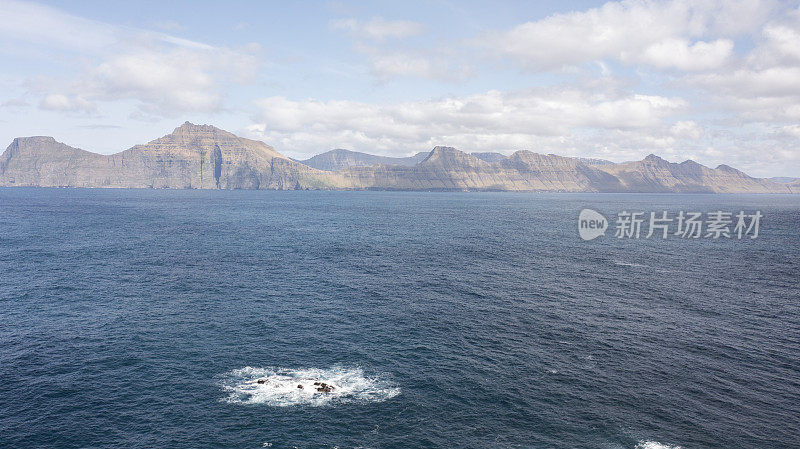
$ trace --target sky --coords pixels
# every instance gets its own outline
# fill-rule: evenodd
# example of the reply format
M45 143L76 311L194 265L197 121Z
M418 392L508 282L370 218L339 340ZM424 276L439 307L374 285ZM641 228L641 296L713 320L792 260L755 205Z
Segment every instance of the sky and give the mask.
M652 152L676 163L690 158L711 167L725 163L755 176L800 176L800 2L748 0L712 1L527 2L417 1L390 2L100 1L59 1L33 2L0 0L0 144L21 136L48 135L71 146L108 155L167 134L185 121L214 125L241 136L264 141L285 155L301 159L335 148L402 157L445 144L470 152L496 151L507 154L520 150L623 161L639 160Z

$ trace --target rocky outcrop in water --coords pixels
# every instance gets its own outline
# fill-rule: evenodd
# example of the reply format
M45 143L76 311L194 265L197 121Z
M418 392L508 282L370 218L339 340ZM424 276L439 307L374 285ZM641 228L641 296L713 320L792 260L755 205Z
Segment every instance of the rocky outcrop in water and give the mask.
M101 155L70 147L50 137L16 138L0 157L0 186L245 189L470 190L582 192L697 192L720 193L800 193L800 181L782 184L766 179L753 178L724 164L713 169L691 161L675 164L652 155L640 161L617 164L608 161L574 158L520 151L506 157L498 153L466 153L451 147L437 146L432 151L407 158L391 158L335 149L306 161L315 167L285 157L265 143L239 137L210 125L195 125L187 122L166 136L112 155Z

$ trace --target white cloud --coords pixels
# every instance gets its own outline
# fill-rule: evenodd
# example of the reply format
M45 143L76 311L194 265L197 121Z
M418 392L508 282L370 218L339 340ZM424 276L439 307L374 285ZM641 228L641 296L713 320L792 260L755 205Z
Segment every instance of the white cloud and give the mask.
M215 48L207 50L192 50L183 48L163 49L142 48L132 52L111 56L89 71L83 87L94 96L103 100L132 98L141 101L146 112L163 114L192 111L211 112L221 109L222 96L219 81L244 80L255 75L253 69L257 64L255 58L247 53Z
M781 127L778 131L777 134L782 137L787 137L793 139L800 139L800 125L789 125Z
M396 77L419 78L442 81L456 82L461 81L473 75L472 67L460 60L460 56L442 49L429 49L422 51L389 49L364 45L356 45L356 49L361 53L366 54L372 75L380 81L387 81Z
M686 71L708 70L718 68L726 64L733 54L734 42L728 39L720 39L710 42L699 41L692 44L686 39L677 39L673 38L660 41L646 48L641 55L636 58L642 62L661 69L675 68Z
M79 96L70 96L62 94L49 94L44 96L39 105L41 109L53 111L72 112L78 111L87 112L95 111L96 107L93 103Z
M694 121L679 121L674 124L670 129L670 133L675 137L696 140L703 136L703 129Z
M356 40L354 47L356 51L366 56L371 74L381 82L400 77L409 78L418 78L443 81L461 81L471 75L472 71L468 65L460 63L458 53L438 45L426 45L417 49L409 47L406 43L396 42L392 43L386 42L387 38L400 39L421 34L425 29L420 23L405 21L388 21L378 17L365 22L354 19L343 19L331 21L330 25L332 29L345 31Z
M414 55L399 53L389 53L391 54L376 55L372 58L371 65L373 72L378 78L385 79L400 76L410 76L426 78L440 78L447 74L447 66L437 66L432 60L422 57Z
M75 52L81 55L82 64L70 82L30 82L26 84L39 86L38 92L42 95L40 108L57 111L93 110L97 102L130 99L138 101L142 113L169 116L189 112L213 112L221 109L226 85L251 82L259 65L257 55L259 48L253 45L237 48L218 47L162 33L110 25L67 14L56 9L31 3L11 1L0 3L0 37L27 45Z
M756 98L761 97L782 97L800 95L800 84L798 80L800 76L800 66L795 67L773 67L762 69L741 68L730 72L709 73L688 78L689 82L708 90L732 94L738 97Z
M101 51L107 46L118 42L118 30L110 25L68 14L47 6L26 2L10 0L4 0L0 5L0 35L4 39L42 45L64 49L87 51L94 52Z
M644 129L661 126L662 119L682 111L687 105L683 99L622 93L614 97L565 88L561 89L539 89L514 92L491 91L475 95L382 105L350 101L289 100L283 97L270 97L255 101L259 112L254 118L255 124L248 129L252 136L264 139L283 150L313 154L336 146L366 151L393 152L427 148L437 144L455 145L470 151L537 146L544 141L557 141L577 129Z
M628 0L619 2L609 2L600 7L584 11L553 15L541 20L525 23L504 32L486 34L479 44L500 55L508 56L530 70L551 70L595 60L614 59L627 63L646 63L658 68L675 68L683 70L703 70L719 67L730 57L734 43L729 39L699 40L704 36L720 32L732 35L753 29L763 22L770 10L768 4L754 0L723 2L677 0L662 2Z
M761 32L757 34L754 48L729 69L687 76L681 80L684 85L700 88L706 93L707 101L719 109L732 114L741 122L782 123L800 120L800 85L797 81L800 77L800 8L795 8L780 17L765 24Z
M792 65L800 63L800 29L795 25L794 27L782 24L766 26L762 34L763 41L761 45L751 56L751 62L755 65L759 66Z
M422 24L416 22L406 21L387 21L380 17L376 17L366 22L351 18L331 21L330 25L332 29L345 31L353 36L359 38L373 40L383 40L387 38L405 38L423 33L424 28Z
M695 156L759 170L789 170L784 166L799 161L800 145L796 137L800 107L800 7L757 0L722 2L711 0L621 0L582 11L554 15L464 41L437 39L419 23L381 19L346 19L330 22L330 28L350 36L363 65L347 72L348 80L366 86L360 98L402 98L403 92L390 92L383 83L398 78L414 78L391 86L427 92L441 87L425 80L458 83L470 78L476 81L453 90L515 86L513 91L490 90L476 94L379 104L368 101L288 99L279 95L300 85L305 70L269 73L262 90L237 91L236 99L269 96L258 101L248 133L288 152L314 153L338 146L373 152L405 154L445 143L471 151L521 149L628 160L653 152L679 160ZM32 60L36 71L24 81L6 81L7 98L20 97L41 109L66 113L102 111L154 122L191 113L212 113L228 110L230 90L258 79L261 48L255 44L233 48L184 39L176 35L89 20L47 6L10 0L0 1L0 51L24 61ZM509 73L501 62L510 61L534 71L569 71L569 77ZM307 96L330 95L334 86L309 84ZM479 59L473 53L475 41L502 58ZM618 84L611 85L620 64L627 67ZM332 66L345 63L334 50L329 56ZM12 104L3 104L4 114L13 115ZM161 29L178 29L174 23L164 22ZM299 78L285 83L280 76ZM369 73L380 83L370 85Z

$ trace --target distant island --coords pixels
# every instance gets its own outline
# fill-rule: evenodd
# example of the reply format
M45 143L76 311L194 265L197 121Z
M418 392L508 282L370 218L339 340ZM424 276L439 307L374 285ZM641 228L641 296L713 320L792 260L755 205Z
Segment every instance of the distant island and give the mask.
M679 163L672 163L652 154L640 161L617 163L603 160L566 157L521 150L508 156L498 153L466 153L451 147L436 146L432 151L404 158L387 157L337 149L301 161L288 158L265 143L240 137L210 125L197 125L187 122L166 136L112 155L102 155L67 146L51 137L17 137L0 157L0 186L116 188L330 190L503 191L578 192L771 193L800 193L800 178L755 178L726 165L710 168L690 160Z

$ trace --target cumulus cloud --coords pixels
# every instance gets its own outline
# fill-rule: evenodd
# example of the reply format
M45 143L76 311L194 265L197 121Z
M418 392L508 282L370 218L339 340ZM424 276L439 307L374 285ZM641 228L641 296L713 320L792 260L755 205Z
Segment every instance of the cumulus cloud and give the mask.
M330 22L331 29L346 31L355 41L354 49L365 56L371 73L381 83L397 78L418 78L442 81L461 81L472 75L472 69L461 61L457 51L438 45L413 46L400 41L404 38L421 34L425 29L420 23L405 21L387 21L378 17L365 22L354 19L341 19ZM395 42L387 42L388 38L393 38Z
M187 112L213 112L221 109L223 96L227 85L248 82L254 77L259 64L257 56L259 48L252 45L241 48L218 47L158 32L113 26L71 15L50 7L24 2L9 1L0 4L0 14L5 18L0 24L0 36L6 39L57 51L70 51L80 54L83 62L79 71L70 82L27 83L40 86L38 91L42 96L39 106L43 109L58 111L94 110L98 102L114 100L138 100L142 114L169 116Z
M698 71L718 68L726 64L733 54L734 42L728 39L718 39L711 42L698 41L692 44L686 39L666 39L655 43L646 48L636 59L657 68L664 69L675 68L686 71Z
M49 94L44 96L39 104L40 109L55 111L68 111L73 112L77 111L88 112L94 111L96 108L95 104L79 96L70 96L62 94Z
M246 133L275 145L279 150L310 155L336 146L387 154L406 154L446 143L470 151L500 151L522 149L629 161L652 151L679 160L694 157L706 162L729 163L763 173L771 166L786 171L785 162L800 161L800 142L796 137L800 106L800 7L766 0L665 0L622 0L575 12L556 14L461 41L437 38L417 22L382 19L343 19L330 22L329 29L350 37L353 50L363 58L362 65L346 73L351 81L369 86L357 100L286 99L281 93L239 92L238 98L267 97L238 107L256 109ZM14 57L52 62L62 73L30 77L6 96L23 98L41 109L74 115L104 109L106 102L125 104L127 116L153 122L190 113L211 113L228 110L228 91L259 78L261 48L257 44L235 48L184 39L162 31L179 29L174 23L160 23L161 32L108 24L68 14L52 7L13 0L0 1L0 50ZM515 86L513 91L490 90L472 95L453 95L426 100L412 99L386 104L370 102L370 98L402 98L403 93L383 90L395 78L412 78L401 85L419 93L441 87L426 81L457 83L474 78L476 82L453 90L502 88L500 82ZM532 77L507 68L508 60L529 71L550 72ZM476 44L485 48L489 55L473 55ZM269 88L282 89L281 79L274 79ZM302 77L305 73L291 72L274 76ZM624 83L618 78L620 65L624 66ZM14 104L2 103L7 114Z
M787 126L780 127L776 134L782 137L787 137L792 139L796 139L800 140L800 125L787 125Z
M679 121L674 124L670 129L670 133L675 137L679 138L683 138L695 140L700 138L703 134L702 128L694 121Z
M253 67L257 66L256 58L252 54L221 48L214 48L199 50L178 47L173 49L143 48L109 57L89 71L83 83L85 89L98 99L136 99L142 103L143 109L151 113L166 114L191 111L212 112L221 109L222 97L221 81L244 81L255 75Z
M410 21L387 21L380 17L376 17L366 22L351 18L331 21L330 25L332 29L345 31L355 37L363 39L376 40L380 41L389 38L405 38L423 33L424 28L422 24Z
M560 89L537 89L514 92L489 91L481 94L383 105L350 101L289 100L283 97L270 97L257 100L258 113L254 119L255 124L248 129L251 135L264 139L286 150L308 153L336 147L386 152L406 151L410 148L423 149L440 143L458 146L471 151L538 146L545 140L555 142L577 129L643 129L660 126L663 119L684 109L688 104L681 98L628 94L612 96L564 88Z
M453 82L461 81L473 75L473 68L461 62L459 55L442 49L408 50L389 49L373 46L357 45L356 49L363 54L367 55L371 73L376 78L381 81L387 81L398 77L415 78Z
M68 14L47 6L34 3L12 0L4 0L0 5L0 17L4 17L0 24L0 34L4 39L47 46L62 49L79 49L92 52L101 51L107 46L118 41L118 30L114 26Z
M399 53L393 53L389 54L375 54L371 62L373 73L379 78L384 79L399 76L414 76L426 78L435 78L444 76L447 73L446 66L441 66L437 67L430 59L414 55Z
M800 66L796 67L772 67L763 69L743 68L737 69L727 73L713 73L687 78L691 83L709 90L724 92L750 98L763 97L780 97L791 96L800 94L800 85L797 81L800 77Z
M353 18L330 21L330 29L344 31L357 41L354 47L356 51L366 56L371 74L382 83L397 78L418 78L432 80L454 82L462 81L472 75L473 71L471 67L463 62L457 51L443 46L426 44L422 46L407 45L402 39L422 34L426 28L420 23L408 21L388 21L380 17L375 17L368 21L361 21ZM396 42L387 42L391 38Z
M628 0L619 2L609 2L600 7L584 11L553 15L544 19L525 23L503 32L495 32L484 35L479 44L498 54L508 57L530 70L552 70L589 61L612 59L631 64L644 63L659 68L676 68L682 70L704 70L718 67L727 61L733 50L733 41L729 39L702 40L704 36L719 33L733 35L753 29L765 20L770 10L766 3L755 0L721 2L676 0L665 2Z
M800 85L797 81L800 77L800 8L791 10L783 16L766 23L754 41L754 47L733 67L728 70L722 70L686 76L681 80L685 85L699 88L704 91L716 106L736 115L740 120L754 122L790 122L800 120Z

